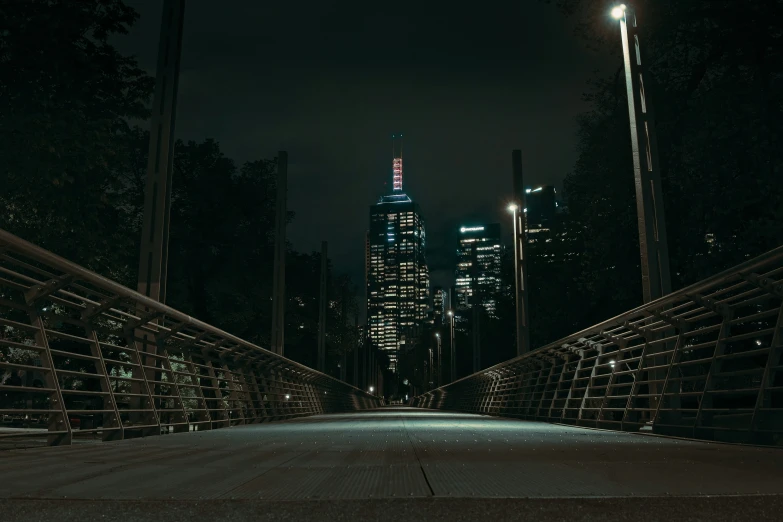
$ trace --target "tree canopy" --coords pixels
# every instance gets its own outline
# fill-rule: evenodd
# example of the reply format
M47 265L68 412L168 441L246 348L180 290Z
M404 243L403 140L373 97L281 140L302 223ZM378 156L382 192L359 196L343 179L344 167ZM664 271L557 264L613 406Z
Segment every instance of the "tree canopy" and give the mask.
M0 157L4 158L0 170L0 227L135 289L137 279L138 251L144 199L149 133L129 122L146 119L155 81L144 73L133 57L123 56L109 42L111 35L126 34L139 15L120 0L29 0L0 4ZM271 326L271 300L276 160L264 158L239 165L223 154L217 141L209 139L175 143L167 304L267 348ZM318 315L320 254L295 252L288 244L287 269L286 355L314 366ZM339 355L356 345L356 329L346 325L357 313L357 288L345 277L330 273L327 331L329 373L336 374Z

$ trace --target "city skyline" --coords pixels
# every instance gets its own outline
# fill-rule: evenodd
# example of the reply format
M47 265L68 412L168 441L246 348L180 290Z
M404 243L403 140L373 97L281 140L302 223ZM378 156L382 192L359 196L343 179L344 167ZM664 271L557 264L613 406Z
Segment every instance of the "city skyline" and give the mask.
M499 5L479 13L452 13L452 24L442 24L439 6L404 3L392 10L378 6L312 4L301 10L292 6L232 2L214 11L210 2L190 0L186 14L176 137L185 140L214 137L228 156L239 162L274 157L279 149L289 151L289 210L297 215L288 228L288 239L297 251L318 252L321 240L328 240L335 269L361 282L363 271L361 238L365 228L365 205L373 204L378 194L391 189L392 179L377 174L387 169L389 133L402 131L406 138L407 189L425 210L434 254L428 261L434 282L450 277L453 256L436 254L441 246L450 249L455 239L452 231L463 219L505 223L505 207L511 188L508 150L522 148L526 177L532 183L560 183L576 161L576 116L587 107L581 97L584 83L599 69L611 73L615 58L586 49L572 34L573 25L552 6L534 2L529 5ZM156 0L129 0L141 16L128 35L115 38L119 50L137 56L142 69L154 73L161 6ZM262 38L248 37L258 32L255 20L296 18L301 24L286 28L265 24ZM455 215L448 208L471 208L470 215ZM366 36L370 37L360 49L347 44ZM399 34L402 17L404 34L391 45L389 37ZM551 78L546 84L530 80L538 76ZM544 48L533 44L544 39L552 43ZM471 181L479 174L484 182L479 186ZM324 201L333 211L324 216ZM450 191L448 200L439 192L446 188ZM400 13L416 12L415 20ZM548 126L534 124L546 119Z

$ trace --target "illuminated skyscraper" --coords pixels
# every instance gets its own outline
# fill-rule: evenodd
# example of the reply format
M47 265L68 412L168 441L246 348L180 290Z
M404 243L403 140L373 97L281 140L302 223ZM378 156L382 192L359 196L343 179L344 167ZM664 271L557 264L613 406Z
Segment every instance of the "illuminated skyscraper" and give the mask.
M545 185L526 189L526 236L528 244L547 243L552 241L551 228L557 216L558 204L556 200L556 188ZM555 254L542 245L535 251L537 255L552 261Z
M447 291L440 287L435 287L433 290L433 316L434 324L439 325L443 323L446 311L447 299Z
M378 203L370 207L370 226L367 244L368 253L367 288L367 314L370 340L389 355L391 369L396 371L399 347L403 336L415 334L417 328L426 320L429 298L429 276L425 258L425 228L419 207L403 191L403 173L401 137L394 139L392 172L393 182L393 194L381 197Z
M466 309L475 304L483 305L490 315L494 315L496 310L496 299L501 287L501 252L500 227L499 223L460 227L458 236L457 263L455 274L456 309Z

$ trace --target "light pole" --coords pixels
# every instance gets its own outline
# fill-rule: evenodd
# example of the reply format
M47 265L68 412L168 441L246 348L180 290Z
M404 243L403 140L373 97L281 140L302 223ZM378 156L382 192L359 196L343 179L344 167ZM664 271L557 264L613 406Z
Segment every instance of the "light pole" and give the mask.
M644 66L635 11L624 4L612 8L611 16L620 22L629 115L636 196L644 303L657 299L671 292L671 285L666 226L653 111L650 97L645 93ZM631 39L635 53L631 53ZM642 146L645 153L640 153Z
M437 349L437 365L438 363L437 372L437 384L439 388L442 384L442 360L441 341L441 337L440 333L436 333Z
M513 198L510 209L513 215L514 247L516 322L516 355L520 356L530 350L527 286L526 281L527 271L525 254L526 230L526 191L524 187L521 150L512 150L512 182Z
M428 365L428 379L429 389L433 388L434 371L433 368L433 352L432 348L428 348L428 353L429 358Z
M527 297L525 280L526 276L526 272L524 260L524 242L525 238L524 227L524 213L528 209L522 209L521 213L519 203L511 203L507 208L512 214L513 224L515 288L516 326L516 337L517 357L529 351L529 330L527 310Z
M456 379L456 368L455 345L455 318L453 310L449 310L448 314L450 321L450 372L451 382L454 382Z

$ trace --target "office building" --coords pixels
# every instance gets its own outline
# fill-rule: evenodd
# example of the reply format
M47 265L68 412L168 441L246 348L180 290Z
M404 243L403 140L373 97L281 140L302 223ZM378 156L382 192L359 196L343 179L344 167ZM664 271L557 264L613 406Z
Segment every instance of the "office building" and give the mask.
M490 315L495 315L497 296L501 289L501 253L500 224L492 224L463 226L458 230L457 264L455 272L455 297L457 310L464 310L475 304L484 306Z
M421 325L426 321L429 304L429 276L425 256L425 228L420 209L403 190L403 173L401 139L395 139L393 147L392 178L394 192L380 198L379 202L370 207L370 226L367 242L368 265L367 270L367 313L370 341L389 356L391 370L396 371L400 343L407 337L414 336Z
M536 243L550 231L556 217L557 213L556 189L549 185L526 189L526 206L525 210L526 216L527 241L530 243Z
M447 291L440 287L435 287L433 290L433 321L436 326L443 323L447 307L448 301Z
M574 258L576 252L574 242L577 238L573 235L567 235L567 232L557 225L560 215L559 204L556 199L556 189L551 186L541 186L526 189L526 240L531 247L529 259L537 258L549 264L563 262Z

